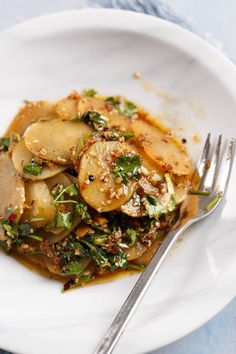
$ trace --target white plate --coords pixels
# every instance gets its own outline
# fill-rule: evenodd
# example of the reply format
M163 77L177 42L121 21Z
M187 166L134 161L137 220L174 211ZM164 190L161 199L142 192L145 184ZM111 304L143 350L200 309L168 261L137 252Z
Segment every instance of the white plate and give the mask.
M184 134L190 142L192 133L199 132L204 138L209 130L214 134L223 133L225 137L236 134L236 69L222 54L198 37L170 23L145 15L113 10L80 10L46 16L17 26L0 34L0 101L1 133L3 133L23 99L55 99L67 94L72 90L92 87L105 94L122 94L139 103L156 114L159 110L166 112L170 121L174 124L173 116L180 120L185 129ZM204 323L226 305L236 295L236 246L235 231L236 227L235 188L236 171L234 167L230 186L223 206L207 220L192 228L167 260L130 324L116 349L116 353L141 353L164 345L185 335ZM51 281L31 272L15 262L12 258L0 254L0 347L20 353L29 354L91 353L136 281L137 276L127 277L101 285L91 286L64 294L60 292L61 284ZM131 77L134 71L139 71L147 82L143 84ZM196 154L202 149L202 143L193 145L191 150ZM162 89L159 97L155 91ZM150 83L156 88L150 91ZM169 99L164 91L171 93Z

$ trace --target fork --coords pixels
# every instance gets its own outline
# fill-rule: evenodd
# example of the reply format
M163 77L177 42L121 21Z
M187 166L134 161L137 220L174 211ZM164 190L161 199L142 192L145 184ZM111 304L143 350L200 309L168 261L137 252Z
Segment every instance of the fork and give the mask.
M232 137L227 144L227 146L221 159L221 155L222 135L219 136L212 153L210 153L211 148L210 134L208 134L198 166L196 171L199 177L198 189L191 193L199 196L199 207L195 215L190 219L183 223L184 216L190 195L182 205L180 212L180 216L173 228L168 234L146 268L140 276L132 290L121 308L113 322L105 334L94 354L110 354L115 347L127 324L146 292L151 283L161 266L168 253L175 243L189 226L205 218L213 212L220 203L226 191L230 176L233 160L235 140Z

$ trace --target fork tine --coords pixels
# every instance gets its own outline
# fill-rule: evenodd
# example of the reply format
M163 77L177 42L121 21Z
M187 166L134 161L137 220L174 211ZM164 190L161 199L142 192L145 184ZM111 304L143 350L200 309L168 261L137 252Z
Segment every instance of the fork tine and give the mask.
M198 163L197 169L200 180L202 180L203 177L206 169L207 161L209 156L210 146L210 133L208 133L203 150L202 155Z
M205 191L211 192L214 185L215 180L218 170L218 168L220 157L221 143L222 137L223 136L219 135L217 143L215 148L213 154L209 168L207 168L203 182L201 188Z
M223 156L222 161L220 168L218 177L216 183L216 194L224 195L225 191L226 191L230 176L230 174L232 167L234 157L235 145L235 139L231 138L225 151Z

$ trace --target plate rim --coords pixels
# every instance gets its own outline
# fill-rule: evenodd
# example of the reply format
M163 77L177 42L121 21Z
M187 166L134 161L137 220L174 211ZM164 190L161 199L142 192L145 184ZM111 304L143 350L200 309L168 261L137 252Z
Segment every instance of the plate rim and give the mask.
M36 17L18 24L5 30L0 32L0 44L6 35L16 31L26 31L28 26L30 27L39 25L41 21L47 21L53 17L58 19L61 17L80 16L81 12L87 12L90 16L99 13L103 16L123 16L132 18L130 22L139 20L146 22L152 23L163 28L174 30L174 36L184 37L186 41L181 49L188 47L192 48L191 55L195 56L204 65L211 69L216 76L228 90L228 91L236 101L236 67L233 63L223 52L216 48L210 43L196 34L178 25L166 20L154 16L141 13L137 13L132 11L124 10L101 8L84 8L72 10L56 12ZM173 342L194 331L212 318L230 302L235 297L236 291L236 287L230 295L224 297L224 300L218 301L218 304L203 317L202 320L195 321L195 324L184 330L182 329L178 334L170 336L170 339L160 345L154 343L157 341L152 337L154 332L150 331L148 336L146 330L145 333L146 340L148 338L148 347L142 348L144 351L156 349ZM197 56L196 54L197 48L202 48L204 52L204 58L200 52ZM218 72L216 70L219 66L225 69L224 73ZM214 58L217 63L212 63L210 59ZM9 346L4 350L12 350ZM153 323L157 325L158 321ZM225 274L225 267L223 272ZM213 284L208 290L212 288ZM141 329L137 332L144 330ZM132 29L133 22L131 26Z

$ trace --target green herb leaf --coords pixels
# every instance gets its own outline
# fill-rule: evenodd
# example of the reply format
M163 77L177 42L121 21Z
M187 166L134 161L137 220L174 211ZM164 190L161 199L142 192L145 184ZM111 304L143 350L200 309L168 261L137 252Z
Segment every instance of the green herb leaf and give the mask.
M207 205L205 209L207 210L205 211L209 211L212 210L215 206L220 200L222 197L222 193L218 193L220 194L216 195L216 197Z
M80 262L71 262L68 264L67 265L65 269L65 273L69 274L80 275L84 270L86 266L84 266L86 265Z
M120 112L124 114L125 115L129 116L133 116L136 112L137 114L137 109L136 105L129 101L124 101L123 104L120 105Z
M82 200L78 201L76 206L75 208L75 212L76 212L78 216L80 216L83 221L90 224L92 222L92 218L88 210L88 207L86 203Z
M131 247L132 246L136 243L137 239L137 233L134 229L130 228L128 228L126 232L130 240L129 246Z
M57 212L56 221L56 227L62 227L64 228L71 229L73 220L72 213L68 211L69 212L62 212L58 210Z
M123 136L125 139L126 140L127 140L135 136L134 135L133 133L124 133L119 135Z
M77 187L75 184L72 184L66 187L60 184L59 184L52 190L52 194L54 197L54 204L71 203L76 203L76 201L72 200L65 200L64 197L65 194L69 195L71 197L80 195Z
M114 179L121 178L122 182L126 185L128 184L129 179L134 180L138 180L140 177L140 173L141 161L139 156L137 155L133 155L129 153L127 153L116 160L115 160L113 172Z
M128 262L127 269L139 271L141 272L144 271L145 267L146 266L140 265L135 264L129 263Z
M39 236L35 235L33 235L29 234L31 235L26 235L26 237L33 239L40 242L43 241L43 238Z
M11 138L0 138L0 150L5 150L7 151L11 143Z
M95 111L87 111L89 112L85 112L81 117L81 120L91 125L93 125L94 129L100 131L108 127L109 119L103 115Z
M129 101L124 100L122 97L117 96L115 97L108 97L106 100L106 102L112 105L114 109L115 109L120 113L129 116L133 116L136 112L137 114L137 108L135 104Z
M144 205L149 217L158 219L161 214L165 214L167 211L168 210L164 207L159 199L155 197L150 195L146 195L145 197L146 199L144 203Z
M30 162L24 166L23 167L23 172L26 174L37 176L41 174L42 173L43 165L44 164L40 164L36 162L34 158L32 158Z
M207 196L211 195L210 194L210 192L208 191L202 191L194 190L190 190L189 193L191 195Z
M111 265L109 268L110 270L114 270L119 268L123 269L127 268L127 258L125 253L117 253L119 254L112 255L109 257L109 261Z
M94 97L97 93L98 92L94 89L86 89L88 90L84 90L83 93L84 95L90 97Z
M168 193L172 195L174 194L174 187L173 183L171 179L171 177L169 173L165 173L165 178L167 186Z

